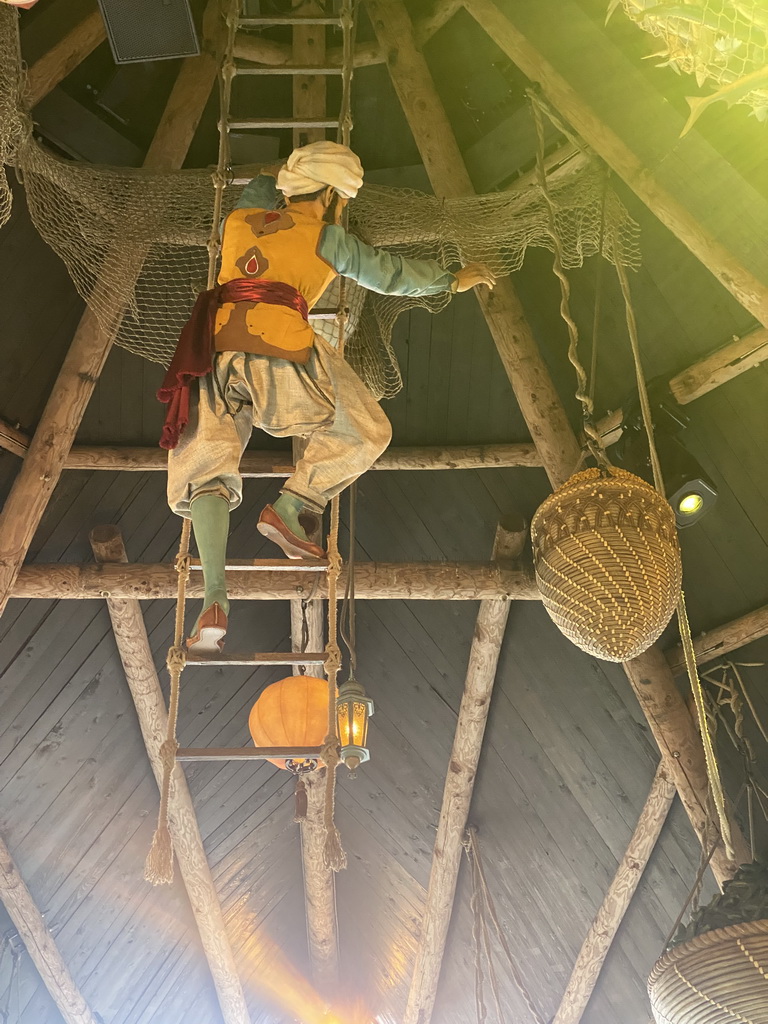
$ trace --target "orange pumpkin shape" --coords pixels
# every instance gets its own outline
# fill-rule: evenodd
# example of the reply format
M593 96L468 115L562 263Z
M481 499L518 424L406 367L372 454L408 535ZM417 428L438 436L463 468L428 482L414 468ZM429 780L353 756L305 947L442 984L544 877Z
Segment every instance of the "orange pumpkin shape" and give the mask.
M281 747L292 748L310 746L321 746L328 730L328 680L309 676L290 676L266 687L253 706L249 716L249 729L256 747ZM268 759L280 769L300 770L310 770L306 761L292 759L289 767L285 759ZM316 766L322 765L318 759Z

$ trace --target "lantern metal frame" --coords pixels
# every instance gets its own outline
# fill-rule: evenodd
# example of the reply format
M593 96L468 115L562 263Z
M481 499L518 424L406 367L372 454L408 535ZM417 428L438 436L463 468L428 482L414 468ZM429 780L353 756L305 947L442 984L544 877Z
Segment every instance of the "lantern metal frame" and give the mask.
M366 745L369 721L374 712L374 702L367 696L364 687L351 675L339 688L336 700L336 717L340 748L340 759L353 770L360 764L370 760L370 752ZM361 743L344 743L345 737L352 740L355 719L357 710L356 706L361 707L362 720L363 724L362 729ZM342 714L346 710L346 718L342 721Z

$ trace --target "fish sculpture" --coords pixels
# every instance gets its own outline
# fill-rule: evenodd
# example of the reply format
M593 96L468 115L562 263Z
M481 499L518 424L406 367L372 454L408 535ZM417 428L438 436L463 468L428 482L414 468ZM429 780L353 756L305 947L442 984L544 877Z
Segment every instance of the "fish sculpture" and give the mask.
M724 86L711 95L704 97L685 97L691 109L690 115L681 133L681 138L687 134L704 111L716 102L723 101L727 103L729 107L738 102L757 90L768 89L768 64L766 66L741 77ZM768 113L768 95L765 106L755 108L755 113L759 120L765 120Z

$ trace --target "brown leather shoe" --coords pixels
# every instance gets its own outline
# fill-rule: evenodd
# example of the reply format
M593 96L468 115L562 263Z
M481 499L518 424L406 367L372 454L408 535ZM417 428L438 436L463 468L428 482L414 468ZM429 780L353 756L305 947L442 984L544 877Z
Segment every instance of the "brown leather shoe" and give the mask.
M275 511L272 506L268 504L261 513L257 526L258 531L264 536L276 543L289 558L296 559L308 558L319 559L324 559L327 555L321 546L308 540L304 540L294 534Z
M187 649L197 654L219 654L224 648L224 637L227 631L228 623L227 617L218 603L214 603L204 610L199 619L197 633L186 641Z

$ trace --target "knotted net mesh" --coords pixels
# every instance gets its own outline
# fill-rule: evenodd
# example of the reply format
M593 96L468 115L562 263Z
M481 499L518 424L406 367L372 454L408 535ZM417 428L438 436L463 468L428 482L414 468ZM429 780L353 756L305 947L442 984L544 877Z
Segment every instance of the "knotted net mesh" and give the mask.
M113 333L117 344L145 358L167 365L198 292L205 287L213 193L210 170L163 172L82 164L57 158L34 140L23 100L23 76L18 52L16 11L0 3L0 114L0 147L4 161L15 166L24 183L31 216L40 234L63 260L76 287L105 330ZM545 201L538 186L522 181L511 191L444 201L415 191L366 185L350 208L350 229L368 242L408 257L435 259L448 268L474 261L485 261L500 276L521 268L528 245L552 248ZM610 261L618 251L625 266L639 264L638 229L615 194L606 186L603 171L578 151L549 175L549 191L554 202L565 267L579 267L586 257L599 253ZM376 397L392 397L403 385L390 337L398 314L416 305L438 310L450 300L448 295L403 298L376 295L350 283L345 296L350 309L345 355ZM5 177L0 182L0 225L10 213L10 194ZM332 319L312 322L318 332L334 342L337 328ZM233 184L225 190L225 213L235 204L241 188ZM337 282L320 302L319 307L335 308Z
M717 92L703 101L708 103L717 98L751 106L756 117L762 121L768 119L768 6L764 0L682 0L678 3L660 3L656 0L612 0L610 10L621 4L627 15L644 30L663 41L663 49L657 53L660 66L669 66L678 72L695 75L699 87L712 82L717 88ZM692 104L695 115L703 102L699 99Z

